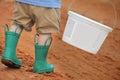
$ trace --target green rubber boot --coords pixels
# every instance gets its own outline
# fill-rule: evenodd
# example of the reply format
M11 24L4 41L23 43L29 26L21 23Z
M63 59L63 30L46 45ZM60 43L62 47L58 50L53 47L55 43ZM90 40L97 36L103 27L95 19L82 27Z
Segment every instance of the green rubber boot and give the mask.
M4 27L5 31L5 47L2 55L2 59L1 62L5 65L11 68L20 68L21 66L21 62L18 58L16 54L16 48L20 35L21 34L17 34L16 31L17 31L18 27L16 28L15 32L12 32L8 30L7 32L6 27L8 29L7 23Z
M50 42L50 45L48 45L46 45L47 42L50 38L52 43L52 37L50 36L48 37L44 45L40 45L37 43L36 42L36 35L34 39L35 43L34 41L35 45L35 61L33 69L33 72L38 73L44 73L53 72L54 70L54 66L53 65L48 63L46 59L48 52L50 46L51 44Z

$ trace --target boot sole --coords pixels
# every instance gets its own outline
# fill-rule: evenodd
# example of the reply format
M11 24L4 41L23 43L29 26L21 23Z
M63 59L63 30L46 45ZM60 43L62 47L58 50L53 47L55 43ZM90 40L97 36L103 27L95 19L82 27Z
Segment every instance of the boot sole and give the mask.
M38 71L40 72L36 71L33 70L32 72L40 74L46 73L50 73L54 72L54 70L48 71Z
M14 68L18 69L22 66L16 64L9 60L2 60L1 62L5 65L10 68Z
M54 71L42 72L38 72L32 71L32 72L40 74L49 73L53 73Z

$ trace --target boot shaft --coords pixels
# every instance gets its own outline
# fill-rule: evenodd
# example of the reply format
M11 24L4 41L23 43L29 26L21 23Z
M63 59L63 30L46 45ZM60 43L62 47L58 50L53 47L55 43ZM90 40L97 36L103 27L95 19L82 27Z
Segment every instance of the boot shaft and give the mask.
M5 37L5 45L4 52L6 52L6 51L10 53L11 51L11 53L15 53L16 52L16 48L20 35L21 34L16 33L16 31L18 28L18 26L15 31L15 32L13 32L9 31L9 29L7 25L8 24L4 25Z
M5 48L9 48L8 47L12 49L16 49L16 48L18 41L18 40L20 36L21 35L14 32L7 31L6 33L5 31Z
M46 59L48 52L50 46L45 46L37 44L35 44L35 59L38 61L46 61Z
M34 46L35 46L35 60L37 60L37 61L45 61L46 62L46 57L47 57L48 51L49 50L51 43L50 43L50 45L46 45L47 41L50 39L52 40L52 37L50 36L46 40L45 42L44 45L40 45L40 44L36 43L36 35L34 39ZM52 41L51 42L52 42Z

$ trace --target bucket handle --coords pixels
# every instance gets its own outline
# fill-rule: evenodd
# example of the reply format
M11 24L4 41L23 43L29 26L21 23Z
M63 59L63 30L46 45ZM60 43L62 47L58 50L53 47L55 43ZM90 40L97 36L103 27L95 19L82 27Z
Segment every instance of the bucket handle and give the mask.
M110 0L110 3L112 6L114 14L114 21L112 26L113 26L114 29L117 23L118 16L116 7L114 2L112 1L114 0ZM67 11L69 12L71 8L72 7L74 2L76 1L74 0L72 0L68 7Z

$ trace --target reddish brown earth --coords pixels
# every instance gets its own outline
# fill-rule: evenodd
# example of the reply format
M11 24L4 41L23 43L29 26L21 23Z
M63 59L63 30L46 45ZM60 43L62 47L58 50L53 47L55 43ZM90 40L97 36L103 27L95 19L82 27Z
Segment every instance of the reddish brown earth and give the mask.
M69 45L65 43L61 40L67 19L67 13L68 5L70 4L71 0L63 0L62 4L61 15L61 29L59 34L53 34L53 40L54 38L53 44L49 52L48 59L49 62L54 64L55 65L55 69L54 73L44 74L38 74L31 72L34 60L34 50L33 37L35 33L34 27L32 32L26 32L24 31L20 39L17 49L17 53L19 57L22 61L23 65L21 69L11 69L6 67L2 64L0 62L0 80L120 80L120 14L120 1L116 0L114 0L118 15L118 20L113 31L113 32L110 33L99 51L96 55L91 54L79 49ZM112 26L114 21L113 9L108 1L110 0L77 0L71 8L71 10L73 10L83 15L98 21L99 22L103 23L109 26ZM13 1L11 0L0 0L0 59L1 57L4 46L4 32L3 25L6 23L10 25L10 20L12 16L13 6Z

